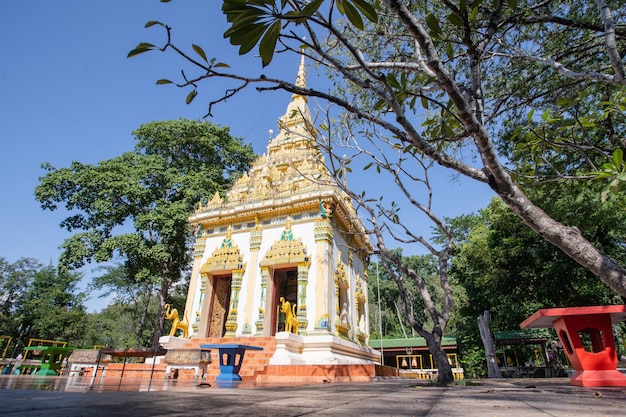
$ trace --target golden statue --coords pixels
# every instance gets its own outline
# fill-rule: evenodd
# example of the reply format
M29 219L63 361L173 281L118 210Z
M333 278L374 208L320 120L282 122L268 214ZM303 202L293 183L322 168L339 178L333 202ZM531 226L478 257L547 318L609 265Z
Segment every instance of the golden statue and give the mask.
M284 297L280 297L281 307L281 312L285 314L285 331L295 333L293 334L298 334L298 319L296 313L296 306L291 306L290 301L285 301Z
M189 325L188 321L186 317L185 317L182 322L179 318L178 311L176 308L171 308L171 304L165 304L165 319L169 320L173 320L169 336L175 336L177 330L181 330L183 333L183 338L188 338L188 329Z

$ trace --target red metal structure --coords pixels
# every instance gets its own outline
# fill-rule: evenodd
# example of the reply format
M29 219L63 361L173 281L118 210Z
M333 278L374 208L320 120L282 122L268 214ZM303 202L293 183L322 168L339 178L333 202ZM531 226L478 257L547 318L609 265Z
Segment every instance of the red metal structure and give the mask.
M600 306L553 308L539 310L520 324L521 329L550 327L554 327L557 333L570 362L575 371L570 380L572 385L581 386L626 386L626 376L617 370L617 353L611 325L626 320L626 305L614 305L612 306ZM589 346L591 351L585 350L585 344Z

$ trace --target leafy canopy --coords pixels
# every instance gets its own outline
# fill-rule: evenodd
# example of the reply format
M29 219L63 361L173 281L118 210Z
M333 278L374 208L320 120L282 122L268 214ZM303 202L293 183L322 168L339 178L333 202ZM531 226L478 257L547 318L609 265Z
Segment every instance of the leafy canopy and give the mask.
M90 262L104 262L119 259L124 262L124 270L133 282L151 282L159 286L161 310L173 285L179 283L190 262L189 246L191 235L188 218L198 203L209 198L216 192L221 192L232 183L238 173L247 169L254 156L251 146L230 135L228 128L213 125L207 122L181 119L144 124L134 132L137 142L134 150L93 165L73 161L69 167L57 169L48 164L42 165L46 171L35 191L35 196L44 209L55 210L62 203L69 214L61 223L62 228L77 232L63 242L60 264L63 268L79 268ZM154 330L160 333L162 313Z

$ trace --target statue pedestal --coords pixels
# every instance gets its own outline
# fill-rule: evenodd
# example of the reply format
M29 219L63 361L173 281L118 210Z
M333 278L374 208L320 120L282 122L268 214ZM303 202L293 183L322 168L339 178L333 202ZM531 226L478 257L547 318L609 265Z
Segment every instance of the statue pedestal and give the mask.
M270 361L270 365L353 365L380 364L380 352L368 347L330 334L308 335L304 336L286 332L277 332L275 338L277 343L276 350Z
M170 377L172 369L192 369L195 371L194 376L194 381L204 380L207 372L207 366L211 361L210 350L192 349L169 349L162 360L166 365L166 372L165 376L166 384ZM178 378L176 375L174 379Z
M187 339L178 337L170 336L161 336L159 339L159 343L163 348L168 349L182 349L186 343L190 341Z

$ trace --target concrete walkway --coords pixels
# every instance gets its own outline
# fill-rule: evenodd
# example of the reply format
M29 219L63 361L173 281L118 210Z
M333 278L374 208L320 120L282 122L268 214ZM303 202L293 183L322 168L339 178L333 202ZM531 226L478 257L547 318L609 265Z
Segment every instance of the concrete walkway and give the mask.
M182 386L154 387L147 391L105 391L87 391L71 392L58 390L67 381L51 378L47 384L33 385L29 390L24 383L10 385L4 376L0 383L0 414L5 417L20 416L64 417L171 416L354 416L427 416L432 417L455 416L487 416L491 417L514 416L532 417L537 416L626 416L626 388L584 388L571 386L568 379L524 379L482 380L471 386L434 387L415 380L397 379L368 383L342 383L286 387L226 388Z

